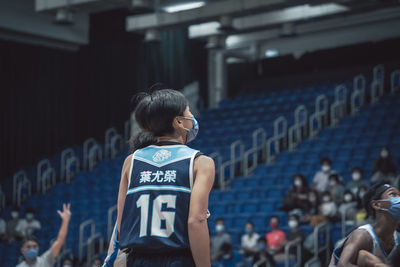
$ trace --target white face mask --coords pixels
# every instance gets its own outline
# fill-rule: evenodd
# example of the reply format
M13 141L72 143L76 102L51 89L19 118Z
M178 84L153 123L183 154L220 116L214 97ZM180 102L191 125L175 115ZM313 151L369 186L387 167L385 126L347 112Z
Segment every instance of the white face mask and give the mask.
M325 172L329 172L331 168L330 165L322 165L322 171Z
M359 198L362 199L364 197L365 193L366 192L361 191L363 192L359 192Z
M72 265L68 264L64 264L63 267L72 267Z
M12 212L11 213L11 217L14 219L18 218L19 214L18 212L14 211Z
M298 225L298 224L297 220L289 220L288 225L291 229L292 227L292 229L297 227Z
M297 186L301 186L302 185L302 181L298 179L297 178L294 182L294 185Z
M358 172L354 172L352 175L352 179L355 181L359 181L361 178L361 174Z
M325 203L321 205L321 209L322 215L327 216L332 215L332 213L333 213L335 209L335 205L331 203Z
M331 200L329 196L324 196L323 199L324 202L330 202L330 200Z
M333 180L331 180L330 182L329 180L329 185L333 187L334 186L336 186L337 182Z
M352 200L352 196L350 194L346 194L345 196L344 194L344 201L347 202L351 202Z
M388 151L384 150L383 151L382 150L380 154L382 158L387 158L388 156Z
M34 217L35 216L31 213L27 213L26 215L26 219L28 220L32 220Z
M220 224L217 224L215 228L217 230L215 231L219 233L224 231L224 225Z

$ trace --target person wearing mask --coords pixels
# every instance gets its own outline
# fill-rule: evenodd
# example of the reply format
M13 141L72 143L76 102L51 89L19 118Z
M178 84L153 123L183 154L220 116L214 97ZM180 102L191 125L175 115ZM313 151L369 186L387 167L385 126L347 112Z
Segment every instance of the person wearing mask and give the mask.
M221 249L223 244L225 243L230 244L232 243L231 238L229 234L225 232L225 223L224 219L220 218L216 220L215 231L216 229L216 234L215 236L211 238L211 260L214 261L218 261L222 255L223 254Z
M354 196L355 195L356 195L358 191L358 190L361 186L368 187L369 185L369 183L365 180L363 178L363 172L361 168L359 167L354 167L352 170L352 175L351 173L352 178L353 179L346 184L346 189L350 190Z
M322 215L329 220L329 221L334 222L338 221L337 210L337 206L335 202L334 202L330 192L329 191L325 191L322 196L322 202L320 206L320 211L321 215Z
M357 225L365 224L365 220L367 219L367 212L364 207L363 200L363 198L368 190L368 187L362 186L358 189L356 201L357 201L357 208L356 217Z
M17 207L13 207L12 211L11 212L11 220L7 222L7 237L9 242L12 242L16 240L21 240L22 238L22 236L16 229L17 226L20 221L19 214L19 210Z
M374 166L373 175L370 182L374 183L386 180L393 182L393 181L397 175L397 170L389 151L387 147L382 147L380 152L380 156L376 161Z
M296 240L300 240L298 241L302 244L305 239L305 235L303 231L299 228L299 217L296 215L292 215L289 217L288 224L290 230L285 239L283 243L283 247L284 246L290 242ZM285 255L286 254L282 253L280 254L275 256L275 260L277 261L281 261L285 259ZM291 256L296 256L297 252L296 247L292 247L289 252Z
M338 209L339 213L342 217L345 217L346 221L349 220L353 221L356 219L357 207L357 201L355 197L351 191L347 189L344 193L343 200Z
M272 216L270 219L270 225L271 231L266 234L265 237L267 241L267 249L274 257L283 251L284 243L286 236L285 232L279 229L279 218L276 216Z
M259 234L255 232L254 225L252 222L247 222L245 226L245 233L241 238L241 250L242 250L245 257L246 258L251 258L257 251L257 242L259 238Z
M100 267L102 266L102 262L100 258L97 257L93 259L92 262L92 267Z
M312 188L318 191L318 193L322 193L328 189L329 181L329 176L334 173L336 173L331 169L332 163L332 161L328 158L322 158L320 162L321 164L321 170L319 171L314 175Z
M360 256L360 251L365 251L374 255L384 264L398 266L398 262L392 262L393 258L397 253L400 245L400 239L399 234L396 229L400 220L400 193L398 189L383 182L372 186L364 196L365 209L372 218L372 223L360 226L348 236L335 248L332 254L331 261L329 266L332 267L336 266L340 267L344 266L348 267L355 266L369 266L364 263L369 257Z
M243 257L238 251L234 251L231 244L229 243L223 243L221 247L222 256L219 262L223 267L243 267L246 265L243 261Z
M313 190L310 190L308 194L308 204L306 209L302 216L300 218L300 222L306 224L310 223L311 220L313 216L317 216L319 213L319 208L320 202L317 191Z
M73 261L72 259L68 258L64 260L63 263L62 267L72 267L74 266Z
M56 240L52 244L49 250L48 250L40 256L38 256L39 252L39 245L38 241L35 237L31 236L26 237L22 244L21 252L24 257L24 261L18 264L17 267L50 267L55 264L55 260L64 244L68 231L68 227L71 215L70 208L70 204L63 204L63 211L57 211L62 220L61 226Z
M307 179L301 174L297 174L296 176L295 174L293 181L293 185L292 187L284 197L283 200L283 205L280 209L288 212L294 209L299 209L303 212L307 209L308 201L308 195L309 189Z
M334 173L329 176L329 190L331 193L332 198L336 205L338 205L342 202L343 194L345 190L344 186L342 185L341 180L338 174Z
M265 237L260 237L257 242L257 251L253 258L252 262L252 266L255 267L271 267L275 266L275 262L272 255L268 252L267 247L267 241Z
M41 225L39 221L34 218L34 216L35 212L33 208L28 208L26 211L26 218L19 221L16 227L16 231L24 238L33 235L35 231L37 231L41 229Z

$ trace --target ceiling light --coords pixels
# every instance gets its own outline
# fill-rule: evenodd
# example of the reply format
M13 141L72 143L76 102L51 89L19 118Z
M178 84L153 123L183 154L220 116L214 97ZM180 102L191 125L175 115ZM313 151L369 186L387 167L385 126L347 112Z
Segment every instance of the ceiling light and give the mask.
M203 1L198 1L196 2L192 2L181 4L172 5L165 7L164 8L165 11L169 13L173 13L183 11L197 8L201 7L205 5L205 2Z
M73 23L73 15L71 11L69 9L65 8L61 8L57 10L54 21L55 24L66 25L74 24Z
M265 52L265 57L270 58L276 57L280 54L279 53L277 49L267 49Z

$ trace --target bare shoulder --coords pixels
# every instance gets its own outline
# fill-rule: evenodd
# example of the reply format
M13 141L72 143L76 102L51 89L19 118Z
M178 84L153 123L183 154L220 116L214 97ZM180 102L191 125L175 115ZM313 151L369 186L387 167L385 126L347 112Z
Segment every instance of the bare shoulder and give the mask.
M348 245L352 245L356 246L360 249L364 249L368 251L371 250L372 246L372 240L369 234L366 230L361 229L357 229L351 234L347 242L346 243L345 247Z
M204 155L201 155L195 159L194 164L195 169L200 170L198 169L207 170L212 170L215 168L214 161L212 158Z
M123 166L123 170L124 170L128 171L130 168L132 160L132 155L134 154L131 154L127 156L124 162Z

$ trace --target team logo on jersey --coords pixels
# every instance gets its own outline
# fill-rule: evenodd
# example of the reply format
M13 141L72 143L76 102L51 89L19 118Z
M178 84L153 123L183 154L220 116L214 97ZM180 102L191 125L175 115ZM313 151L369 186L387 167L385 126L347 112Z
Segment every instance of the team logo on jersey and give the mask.
M164 161L171 157L171 152L167 150L160 150L158 151L154 154L152 158L154 162L159 162Z

